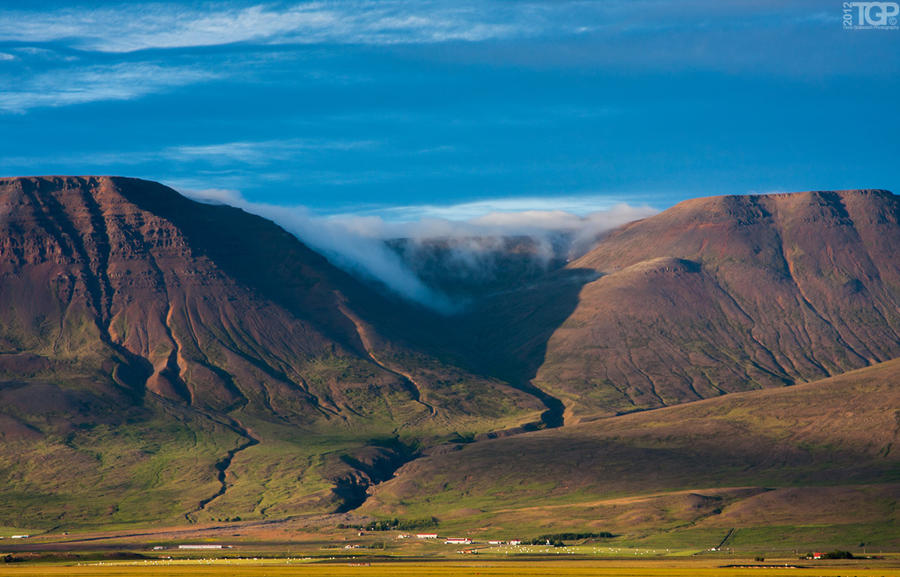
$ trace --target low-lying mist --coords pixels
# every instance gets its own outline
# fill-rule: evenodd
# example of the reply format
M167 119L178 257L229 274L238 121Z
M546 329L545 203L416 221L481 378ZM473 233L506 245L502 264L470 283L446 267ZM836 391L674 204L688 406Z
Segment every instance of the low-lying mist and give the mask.
M429 217L408 221L391 221L379 216L344 214L332 216L317 215L303 206L286 207L247 201L232 191L188 191L187 195L201 202L225 203L271 220L326 257L332 264L368 281L375 281L397 295L444 314L460 313L479 295L532 280L589 251L602 233L621 225L657 213L652 207L623 204L581 215L559 210L496 211L461 220Z

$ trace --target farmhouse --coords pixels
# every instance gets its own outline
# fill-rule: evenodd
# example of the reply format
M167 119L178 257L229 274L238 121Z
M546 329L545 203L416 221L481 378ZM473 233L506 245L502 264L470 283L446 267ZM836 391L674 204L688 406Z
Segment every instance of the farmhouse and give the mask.
M445 544L463 544L467 545L472 543L470 539L466 538L448 538L445 540Z

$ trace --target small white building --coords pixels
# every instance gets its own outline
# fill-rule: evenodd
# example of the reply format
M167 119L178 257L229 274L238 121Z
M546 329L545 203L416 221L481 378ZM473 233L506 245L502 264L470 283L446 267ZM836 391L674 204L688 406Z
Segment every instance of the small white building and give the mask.
M467 545L472 543L471 539L465 538L448 538L445 540L445 544L452 545L457 545L462 544Z
M491 540L487 542L491 545L501 545L505 544L505 542L501 540Z
M11 539L23 539L28 538L31 536L28 534L22 534L20 535L11 535Z
M188 550L210 550L221 549L224 547L220 544L187 544L183 545L179 545L177 549Z
M438 534L434 533L424 533L420 534L416 534L416 538L421 539L436 539L438 538Z
M510 540L509 543L509 545L521 545L521 540Z

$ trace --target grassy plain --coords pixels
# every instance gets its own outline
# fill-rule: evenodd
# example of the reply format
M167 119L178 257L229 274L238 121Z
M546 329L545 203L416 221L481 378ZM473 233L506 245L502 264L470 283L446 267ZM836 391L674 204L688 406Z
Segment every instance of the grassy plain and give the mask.
M884 577L900 575L900 566L894 561L872 561L805 564L801 567L772 566L740 567L722 566L708 560L662 561L497 561L489 560L445 562L315 563L302 559L258 560L218 560L133 562L74 565L0 567L0 575L15 577L50 577L61 576L88 577L119 577L146 576L197 577L213 575L228 575L236 577L266 577L288 576L337 577L365 575L372 577L514 576L549 575L570 576L665 577L728 577L746 575L769 577L791 576L798 577Z

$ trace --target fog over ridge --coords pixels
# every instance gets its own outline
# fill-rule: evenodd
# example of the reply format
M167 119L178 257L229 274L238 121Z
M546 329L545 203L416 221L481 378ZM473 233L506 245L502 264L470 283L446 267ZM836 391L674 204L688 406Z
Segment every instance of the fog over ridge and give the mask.
M406 216L414 214L413 218L394 220L378 214L345 213L332 215L320 215L303 206L284 206L248 201L235 191L220 189L182 190L186 196L201 202L227 204L271 220L324 256L334 265L354 275L378 282L395 294L444 314L459 313L467 304L464 299L446 293L423 278L422 260L440 255L441 274L449 278L488 281L496 272L497 262L512 250L535 267L547 268L553 263L575 258L590 250L599 235L623 224L655 214L658 210L645 205L614 204L582 214L562 209L526 209L522 204L500 201L496 204L509 210L498 210L490 203L483 203L483 215L471 210L455 211L453 207L402 207ZM458 212L465 214L464 218L451 218Z

